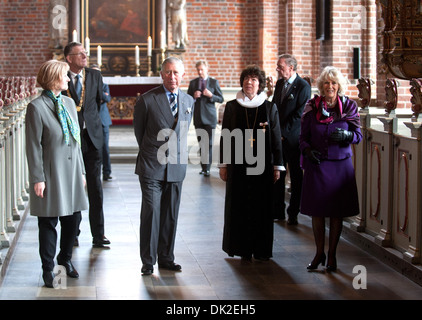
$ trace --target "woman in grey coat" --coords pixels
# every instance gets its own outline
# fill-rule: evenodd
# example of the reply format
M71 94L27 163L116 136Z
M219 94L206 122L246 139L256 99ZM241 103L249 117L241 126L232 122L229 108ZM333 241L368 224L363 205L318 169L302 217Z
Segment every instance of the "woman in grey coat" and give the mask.
M89 208L85 192L85 171L80 146L80 132L75 104L72 99L61 95L61 91L67 90L69 79L67 75L69 68L67 63L54 60L50 60L41 65L37 78L38 83L44 89L41 95L28 104L26 115L26 149L29 172L30 192L30 214L38 217L39 235L39 250L42 263L43 279L47 287L54 287L55 285L53 269L57 238L56 226L59 219L61 224L60 252L57 256L57 263L65 267L67 275L74 278L79 276L71 261L73 245L77 234L77 226L81 219L81 211Z

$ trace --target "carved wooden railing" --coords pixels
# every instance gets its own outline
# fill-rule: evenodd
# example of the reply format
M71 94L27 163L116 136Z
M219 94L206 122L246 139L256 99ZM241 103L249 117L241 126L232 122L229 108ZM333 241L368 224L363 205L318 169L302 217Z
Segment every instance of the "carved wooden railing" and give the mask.
M395 79L391 78L385 82L386 101L384 102L385 114L378 116L371 116L368 110L371 102L371 86L373 82L369 79L360 79L357 86L362 107L360 111L363 136L364 140L358 145L354 146L355 157L354 162L357 176L361 213L352 219L351 227L357 231L362 232L373 237L374 242L383 247L394 248L401 254L404 260L413 264L420 264L422 260L421 256L422 236L422 204L420 200L422 193L422 185L420 181L422 174L422 124L419 119L422 108L422 79L414 79L410 80L411 90L412 114L403 115L401 111L399 122L396 112L399 82ZM375 107L371 111L378 111Z
M34 98L37 93L35 77L0 77L0 249L10 247L10 235L16 232L15 222L21 219L21 211L25 209L25 203L28 199L27 191L28 185L28 174L25 153L25 112L28 102ZM2 258L0 254L0 266L2 263Z

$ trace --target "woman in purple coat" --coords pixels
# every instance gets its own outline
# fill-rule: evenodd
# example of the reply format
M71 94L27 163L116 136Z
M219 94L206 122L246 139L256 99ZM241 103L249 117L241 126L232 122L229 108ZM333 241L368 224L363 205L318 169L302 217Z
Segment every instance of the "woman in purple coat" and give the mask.
M357 188L350 144L358 144L362 138L358 108L356 102L345 96L346 80L336 68L329 66L324 69L317 81L318 90L320 94L308 101L302 116L300 140L300 148L303 156L302 161L302 167L304 171L301 205L301 213L312 217L312 224L316 247L316 255L307 268L311 270L318 268L319 264L325 265L326 256L324 252L325 240L325 218L330 217L329 245L328 250L327 271L333 271L337 270L336 253L337 246L342 230L344 217L353 216L359 214L359 206Z

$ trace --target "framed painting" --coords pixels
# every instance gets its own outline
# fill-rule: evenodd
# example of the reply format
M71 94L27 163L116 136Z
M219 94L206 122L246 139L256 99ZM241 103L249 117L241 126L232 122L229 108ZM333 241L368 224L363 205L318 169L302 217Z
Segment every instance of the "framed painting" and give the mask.
M146 43L147 39L150 34L150 0L84 0L81 7L82 13L82 33L84 37L89 37L92 45L120 45Z
M147 59L142 57L146 55L148 36L155 36L151 32L151 23L153 15L151 8L152 0L81 0L81 42L88 37L90 41L90 59L92 63L96 63L97 47L101 46L102 55L101 68L103 75L133 75L136 73L135 66L135 46L139 46L141 53L141 71L144 67Z

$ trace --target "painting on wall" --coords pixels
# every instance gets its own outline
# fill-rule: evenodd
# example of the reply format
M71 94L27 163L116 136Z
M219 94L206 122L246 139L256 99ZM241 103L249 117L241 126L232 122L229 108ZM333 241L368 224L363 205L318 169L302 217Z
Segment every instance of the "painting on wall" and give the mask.
M149 0L84 0L83 10L85 9L84 19L85 33L89 37L92 44L115 45L139 43L146 43L149 33Z
M143 74L147 74L147 44L148 38L151 34L152 0L81 0L81 39L89 38L90 48L90 64L94 63L101 66L101 70L104 76L133 76L139 73ZM135 47L139 47L140 52L139 63L139 70L136 69L135 58ZM101 58L97 58L100 45L101 47Z

